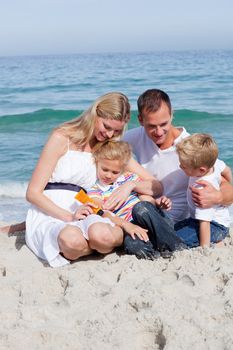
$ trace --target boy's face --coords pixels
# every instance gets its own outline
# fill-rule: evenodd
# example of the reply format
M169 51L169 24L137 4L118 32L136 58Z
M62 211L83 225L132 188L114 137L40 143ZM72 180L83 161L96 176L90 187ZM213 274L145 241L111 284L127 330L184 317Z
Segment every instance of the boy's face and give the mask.
M101 183L105 185L109 185L115 182L120 175L121 175L124 170L122 164L123 163L119 160L118 160L99 159L96 164L97 173L97 177L100 182Z

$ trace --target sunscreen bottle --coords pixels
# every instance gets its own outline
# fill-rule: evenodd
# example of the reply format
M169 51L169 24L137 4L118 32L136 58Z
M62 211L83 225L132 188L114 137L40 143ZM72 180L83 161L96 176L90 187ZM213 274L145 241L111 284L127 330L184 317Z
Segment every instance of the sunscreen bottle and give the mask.
M95 205L95 201L87 195L87 193L82 189L75 195L75 199L76 199L80 202L84 204L89 203L87 202L91 203L94 203ZM92 207L93 212L98 215L102 216L104 213L104 212L101 208L97 207L97 208Z

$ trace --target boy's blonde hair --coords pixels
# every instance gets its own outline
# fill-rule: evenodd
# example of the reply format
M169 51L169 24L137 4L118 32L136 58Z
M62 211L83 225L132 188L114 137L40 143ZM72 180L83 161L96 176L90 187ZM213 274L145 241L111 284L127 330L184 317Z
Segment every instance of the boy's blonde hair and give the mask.
M93 151L93 156L95 160L96 164L101 159L113 160L117 160L121 162L123 168L126 166L130 159L132 155L132 152L131 147L127 142L121 141L107 140L106 142L100 143L96 145Z
M217 159L218 155L218 148L216 143L210 135L206 134L198 134L196 133L184 139L176 145L176 149L179 157L180 163L189 166L194 169L199 168L203 166L208 168L212 168Z
M124 94L117 92L112 92L104 95L98 98L89 109L82 113L81 116L70 121L68 121L59 126L57 129L62 131L70 140L73 143L79 147L83 146L90 140L93 135L95 127L96 118L100 117L104 119L111 119L119 121L123 121L127 124L130 118L130 106L128 98Z

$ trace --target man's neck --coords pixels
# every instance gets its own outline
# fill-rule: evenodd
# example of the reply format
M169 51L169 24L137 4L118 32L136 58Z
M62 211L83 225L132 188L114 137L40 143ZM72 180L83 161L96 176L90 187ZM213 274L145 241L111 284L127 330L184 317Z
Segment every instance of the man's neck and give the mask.
M182 129L177 128L173 126L172 125L169 131L168 131L166 139L164 143L157 146L162 150L164 150L169 148L174 145L174 141L179 137L182 132Z

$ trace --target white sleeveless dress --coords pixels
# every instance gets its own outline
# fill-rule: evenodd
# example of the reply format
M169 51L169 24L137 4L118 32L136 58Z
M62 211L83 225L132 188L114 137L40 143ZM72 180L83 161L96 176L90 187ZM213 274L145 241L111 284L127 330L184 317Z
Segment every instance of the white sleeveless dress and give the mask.
M67 224L76 226L80 228L85 238L88 239L88 227L95 222L103 222L108 223L114 226L109 219L101 217L97 215L90 215L83 220L75 221L67 223L43 213L40 209L33 205L32 204L28 211L26 221L26 242L28 247L40 258L47 261L52 267L57 267L65 265L70 262L59 254L59 248L57 238L60 232ZM71 150L68 150L59 160L49 182L55 182L68 183L78 185L86 189L94 185L96 178L96 168L91 153ZM73 213L76 211L80 204L77 200L74 199L76 192L68 190L52 189L54 190L45 190L43 193L59 206Z

